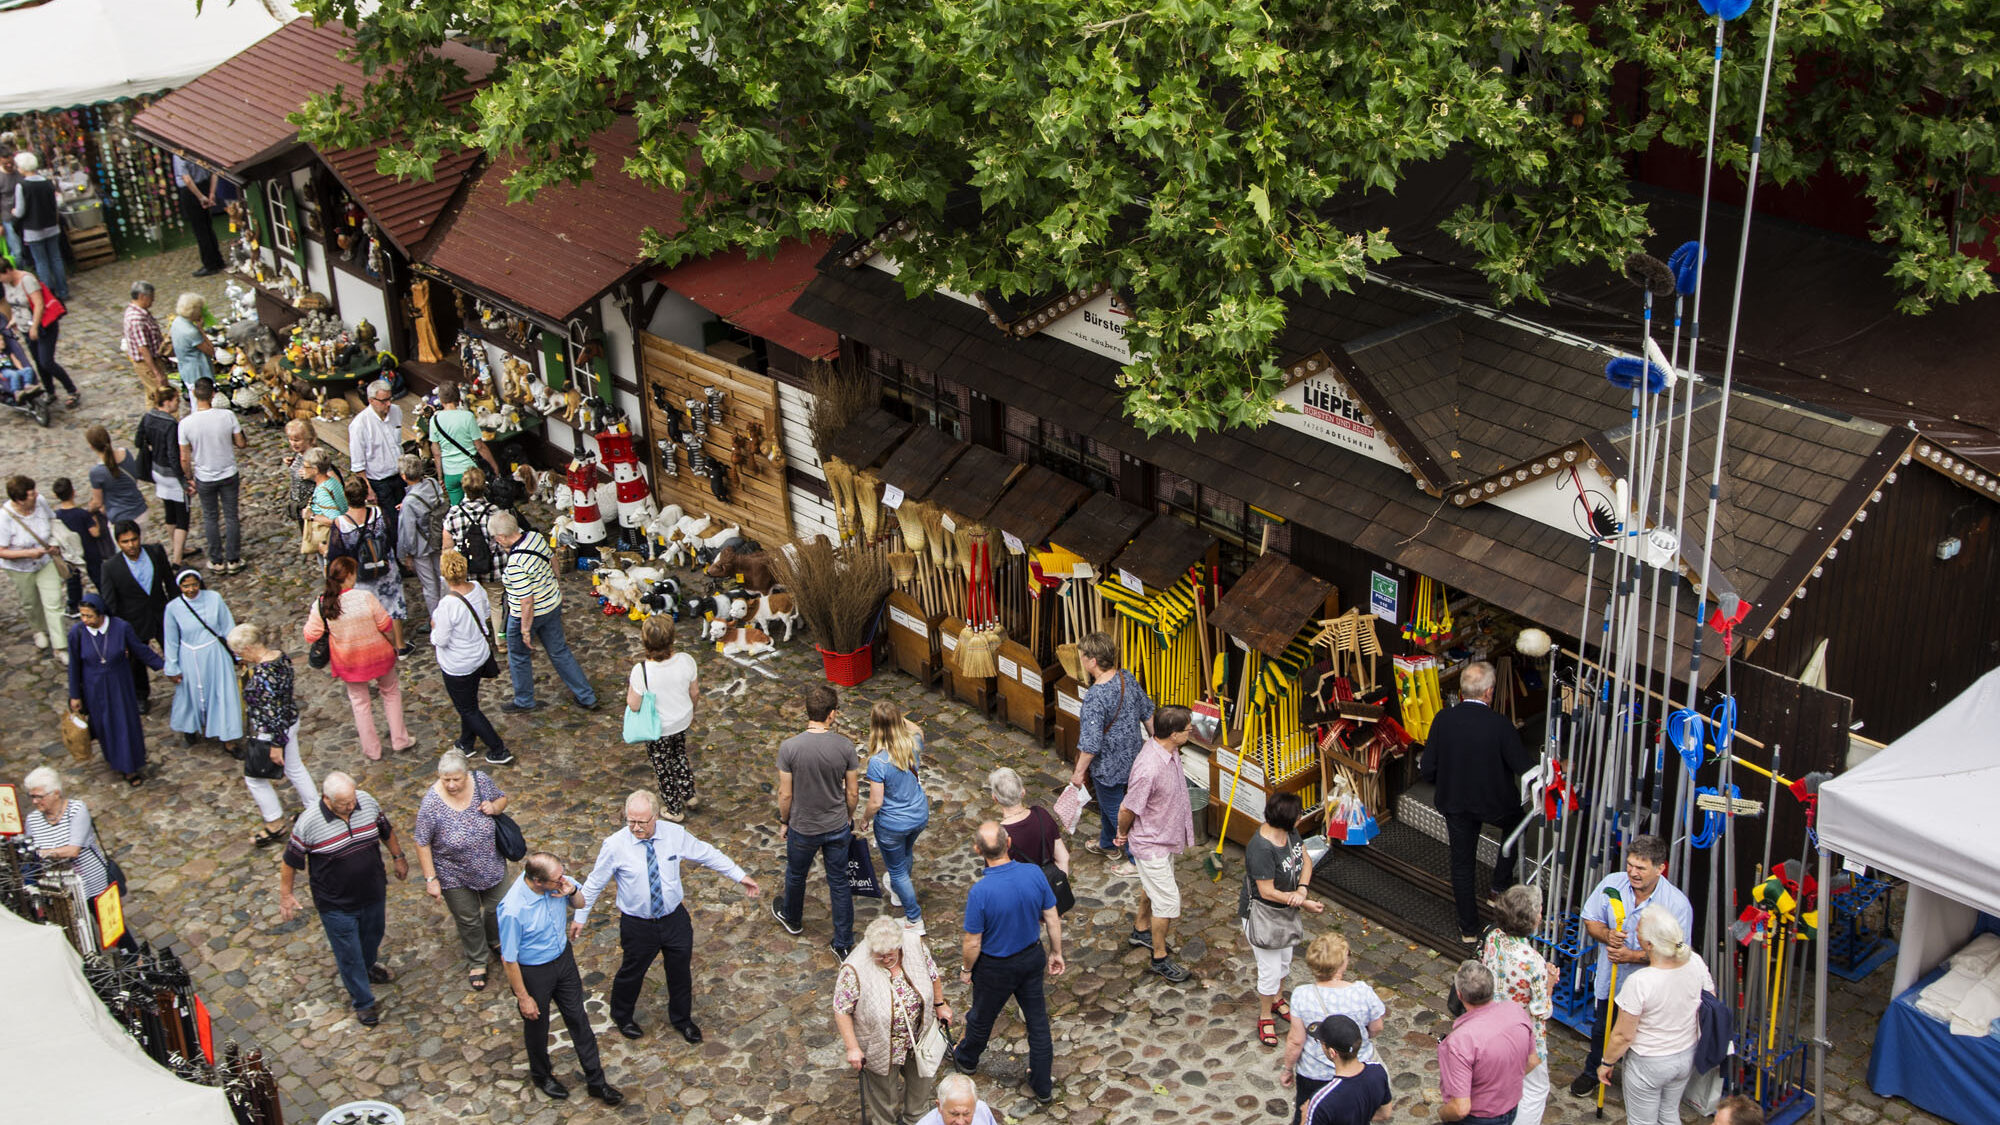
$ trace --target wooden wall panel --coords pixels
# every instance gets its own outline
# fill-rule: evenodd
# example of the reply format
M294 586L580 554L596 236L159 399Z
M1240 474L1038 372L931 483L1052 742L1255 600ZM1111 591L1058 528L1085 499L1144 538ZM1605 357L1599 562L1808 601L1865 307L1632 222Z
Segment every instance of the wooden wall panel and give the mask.
M1883 497L1822 567L1821 577L1806 581L1806 596L1791 603L1789 617L1775 623L1773 639L1754 646L1748 660L1791 677L1800 674L1821 639L1828 639L1827 689L1854 699L1853 718L1865 722L1860 734L1885 743L1902 736L2000 662L2000 545L2000 505L1915 461L1898 469L1898 479L1883 488ZM1941 561L1935 556L1938 543L1949 536L1962 541L1957 557Z
M706 456L726 464L733 462L733 439L740 434L751 438L753 445L779 437L782 432L776 381L648 333L641 333L647 434L664 440L669 432L665 416L653 399L657 387L670 405L678 407L689 397L706 403L702 389L712 386L724 391L723 422L709 424ZM739 524L746 535L771 548L792 538L789 492L782 469L758 456L730 469L730 501L717 502L706 479L690 473L684 448L677 451L679 474L672 477L659 469L663 457L655 441L648 441L647 450L657 502L677 504L690 514L705 513L728 524Z

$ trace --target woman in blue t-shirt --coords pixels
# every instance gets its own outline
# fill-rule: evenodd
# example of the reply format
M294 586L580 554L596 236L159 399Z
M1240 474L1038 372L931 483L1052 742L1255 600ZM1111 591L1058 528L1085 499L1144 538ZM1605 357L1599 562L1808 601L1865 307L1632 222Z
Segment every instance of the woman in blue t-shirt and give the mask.
M887 867L891 905L901 905L905 913L905 926L921 935L926 933L911 876L915 841L929 822L930 808L918 774L922 740L920 729L893 704L883 700L872 707L867 745L870 754L865 775L871 786L866 819L874 823L875 838Z

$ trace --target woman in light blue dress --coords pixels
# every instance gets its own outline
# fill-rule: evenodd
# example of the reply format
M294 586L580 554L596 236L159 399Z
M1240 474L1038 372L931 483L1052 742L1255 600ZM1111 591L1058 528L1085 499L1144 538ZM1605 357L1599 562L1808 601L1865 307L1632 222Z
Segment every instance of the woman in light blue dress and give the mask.
M235 625L232 613L217 593L206 590L200 573L188 568L176 576L181 595L169 603L164 614L163 635L164 674L178 685L173 702L170 724L190 747L204 736L217 739L232 749L243 733L242 707L235 669L235 658L223 640Z

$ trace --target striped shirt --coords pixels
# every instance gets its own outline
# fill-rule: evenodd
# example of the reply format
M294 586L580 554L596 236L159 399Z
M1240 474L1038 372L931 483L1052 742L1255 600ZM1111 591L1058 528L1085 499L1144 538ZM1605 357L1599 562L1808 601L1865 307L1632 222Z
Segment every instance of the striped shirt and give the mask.
M561 595L551 560L549 543L545 537L533 531L523 531L521 537L507 553L502 565L506 612L509 617L517 616L523 598L531 598L535 614L549 614L560 607Z
M81 883L86 897L93 898L104 891L108 883L108 876L90 814L83 803L75 799L65 799L63 813L54 823L49 822L38 808L30 808L26 818L26 828L37 849L44 850L73 846L81 847L81 851L71 863Z
M314 906L321 912L351 912L386 900L386 880L381 851L381 841L393 838L393 828L371 794L357 788L355 809L344 819L333 813L323 798L299 815L282 859L295 870L308 870Z

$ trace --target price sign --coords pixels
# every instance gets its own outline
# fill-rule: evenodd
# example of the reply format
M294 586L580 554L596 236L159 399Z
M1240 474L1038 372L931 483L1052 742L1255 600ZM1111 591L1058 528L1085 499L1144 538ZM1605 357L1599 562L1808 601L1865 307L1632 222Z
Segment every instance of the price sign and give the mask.
M1074 580L1090 580L1096 577L1095 569L1090 564L1080 561L1073 565L1070 577Z
M1009 553L1015 555L1021 555L1025 553L1024 543L1014 534L1002 531L1002 536L1004 544Z
M957 525L949 512L941 515L941 525L944 531L948 533L955 533L957 529Z
M998 657L997 664L999 672L1002 676L1012 679L1019 679L1019 667L1016 661L1003 657Z
M1058 706L1061 711L1072 716L1080 717L1081 707L1081 700L1075 696L1065 692L1058 692L1057 697Z
M902 489L894 485L885 485L882 500L883 504L890 509L898 509L904 501L906 495Z
M119 889L115 883L111 883L92 901L102 948L111 948L124 936L126 929L122 911L122 903Z
M1127 589L1143 597L1146 593L1144 583L1137 575L1121 567L1118 572L1119 580Z
M1038 692L1043 690L1044 684L1041 675L1037 672L1026 667L1019 669L1018 679L1025 689Z
M20 808L18 791L13 784L0 784L0 837L8 837L22 834L24 830L23 815Z

